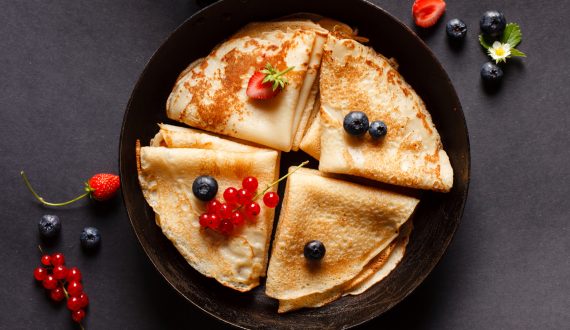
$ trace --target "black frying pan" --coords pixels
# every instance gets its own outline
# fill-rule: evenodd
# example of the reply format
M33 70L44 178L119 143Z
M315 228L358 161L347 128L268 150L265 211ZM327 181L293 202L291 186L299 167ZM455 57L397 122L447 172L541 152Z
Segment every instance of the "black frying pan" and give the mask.
M402 300L420 284L439 261L453 237L461 218L468 190L470 161L468 133L458 97L446 73L431 51L410 29L380 8L363 0L341 1L317 0L294 0L270 2L262 0L224 0L216 3L193 15L172 34L153 56L137 82L125 113L120 142L120 169L124 202L135 233L152 263L170 284L193 304L213 316L236 326L256 328L288 328L301 327L306 329L341 328L357 325L380 315ZM209 53L212 48L248 22L270 20L300 12L309 12L333 18L358 28L359 34L370 38L369 44L387 57L395 57L400 65L400 72L425 101L441 136L455 173L453 190L446 194L427 192L423 194L414 219L415 227L404 258L397 268L384 280L361 295L344 297L322 308L301 310L281 315L277 313L277 301L265 296L263 285L248 293L240 293L224 287L194 270L177 251L154 222L154 213L145 202L137 181L135 151L135 140L140 139L145 145L158 130L156 122L169 122L165 115L165 103L177 76L190 62ZM300 152L283 154L281 168L285 171L289 165L311 157Z

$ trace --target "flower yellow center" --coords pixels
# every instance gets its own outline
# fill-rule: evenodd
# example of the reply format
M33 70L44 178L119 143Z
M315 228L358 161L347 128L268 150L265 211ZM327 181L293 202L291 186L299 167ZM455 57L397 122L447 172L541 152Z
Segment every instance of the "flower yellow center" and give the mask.
M506 52L505 51L503 47L498 48L496 50L496 54L499 56L504 56Z

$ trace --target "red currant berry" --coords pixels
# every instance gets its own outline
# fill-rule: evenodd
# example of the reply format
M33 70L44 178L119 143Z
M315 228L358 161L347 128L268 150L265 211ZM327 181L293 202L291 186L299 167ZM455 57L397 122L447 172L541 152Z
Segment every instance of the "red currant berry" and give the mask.
M245 211L247 215L253 217L257 216L260 212L261 209L260 208L259 204L255 202L250 202L252 203L247 204L245 208Z
M82 284L78 281L72 281L67 284L67 290L70 296L79 296L81 292L82 294L83 288Z
M251 177L251 176L243 179L242 183L242 187L247 190L248 190L252 193L253 193L257 190L258 186L258 181L255 177Z
M63 300L65 297L65 295L63 289L60 287L58 287L50 291L50 298L54 301L58 302Z
M78 297L81 303L81 307L84 308L88 306L89 302L88 296L83 292Z
M52 276L54 275L47 275L45 279L42 282L43 287L46 289L51 290L55 289L58 285L58 281Z
M207 203L207 213L214 214L218 211L217 210L221 204L221 203L219 200L215 199Z
M199 222L200 226L204 228L208 227L209 223L210 214L208 213L202 213L199 218Z
M79 323L83 320L86 314L84 310L80 309L73 311L71 315L74 322Z
M49 255L43 255L41 258L41 263L46 266L51 266L51 256Z
M225 219L230 217L232 209L226 204L221 204L218 209L216 214L217 214L220 219Z
M229 219L226 219L222 220L219 226L219 231L225 235L230 235L233 230L233 226L234 227L232 223Z
M53 266L57 266L64 265L65 261L64 255L61 253L56 253L51 256L51 263Z
M215 230L218 229L218 228L220 224L220 217L214 214L212 214L211 216L210 214L209 220L208 227Z
M241 226L244 222L244 215L239 211L233 211L231 215L231 221L234 226Z
M264 204L268 207L271 208L275 208L279 202L279 196L277 193L273 192L268 192L264 195L263 200Z
M66 278L68 273L68 269L64 266L60 265L53 268L53 275L56 279L61 280Z
M245 189L242 189L238 190L238 203L242 205L244 205L250 202L253 196L253 195L249 190Z
M82 277L80 270L76 267L71 267L73 268L68 269L67 277L66 278L67 282L78 281L80 281Z
M38 281L42 281L47 277L48 273L46 269L42 267L37 267L34 271L34 278Z
M72 311L76 311L80 309L81 307L81 302L78 296L71 296L67 301L67 308Z
M232 204L237 202L237 197L238 191L237 189L233 187L226 188L223 194L224 199L228 204Z

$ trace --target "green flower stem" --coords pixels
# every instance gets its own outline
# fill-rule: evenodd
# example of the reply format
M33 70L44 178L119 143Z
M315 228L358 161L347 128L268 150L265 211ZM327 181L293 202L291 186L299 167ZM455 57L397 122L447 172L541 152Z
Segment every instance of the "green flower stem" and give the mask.
M273 186L284 180L286 178L292 174L300 168L304 166L309 163L309 161L305 161L300 164L293 170L280 178L269 185L261 192L256 194L252 199L252 201L257 199L258 197L263 195Z
M46 201L35 192L30 183L27 177L24 172L25 171L21 171L21 175L27 187L36 199L46 206L64 206L70 204L90 195L91 191L87 191L87 192L71 200L64 202L58 203L54 203L48 202Z

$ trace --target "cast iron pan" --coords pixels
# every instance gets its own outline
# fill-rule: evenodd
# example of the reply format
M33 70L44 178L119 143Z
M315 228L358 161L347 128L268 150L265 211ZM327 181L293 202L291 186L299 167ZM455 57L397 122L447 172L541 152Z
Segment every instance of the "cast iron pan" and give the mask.
M135 233L148 256L157 269L176 290L199 308L213 316L233 325L248 328L288 328L301 327L307 329L344 328L360 324L385 312L410 294L425 278L439 261L450 242L461 218L468 189L470 161L468 134L459 100L445 71L429 49L410 29L380 8L365 1L292 0L268 3L264 0L224 0L216 3L195 14L180 26L154 54L137 82L125 113L120 142L120 169L124 202ZM177 251L155 223L154 214L143 198L137 179L135 152L135 141L139 138L144 146L158 130L157 122L172 123L165 117L165 103L177 76L190 62L209 53L212 48L248 22L270 20L300 12L309 12L333 18L358 28L359 34L370 38L369 44L387 57L395 57L400 65L400 72L425 101L441 136L455 173L453 190L446 194L424 192L415 215L413 233L404 258L397 268L384 280L361 295L344 297L322 308L302 310L281 315L277 313L277 301L265 296L263 285L248 293L239 293L225 287L195 271ZM311 159L305 153L283 154L282 171L303 159Z

